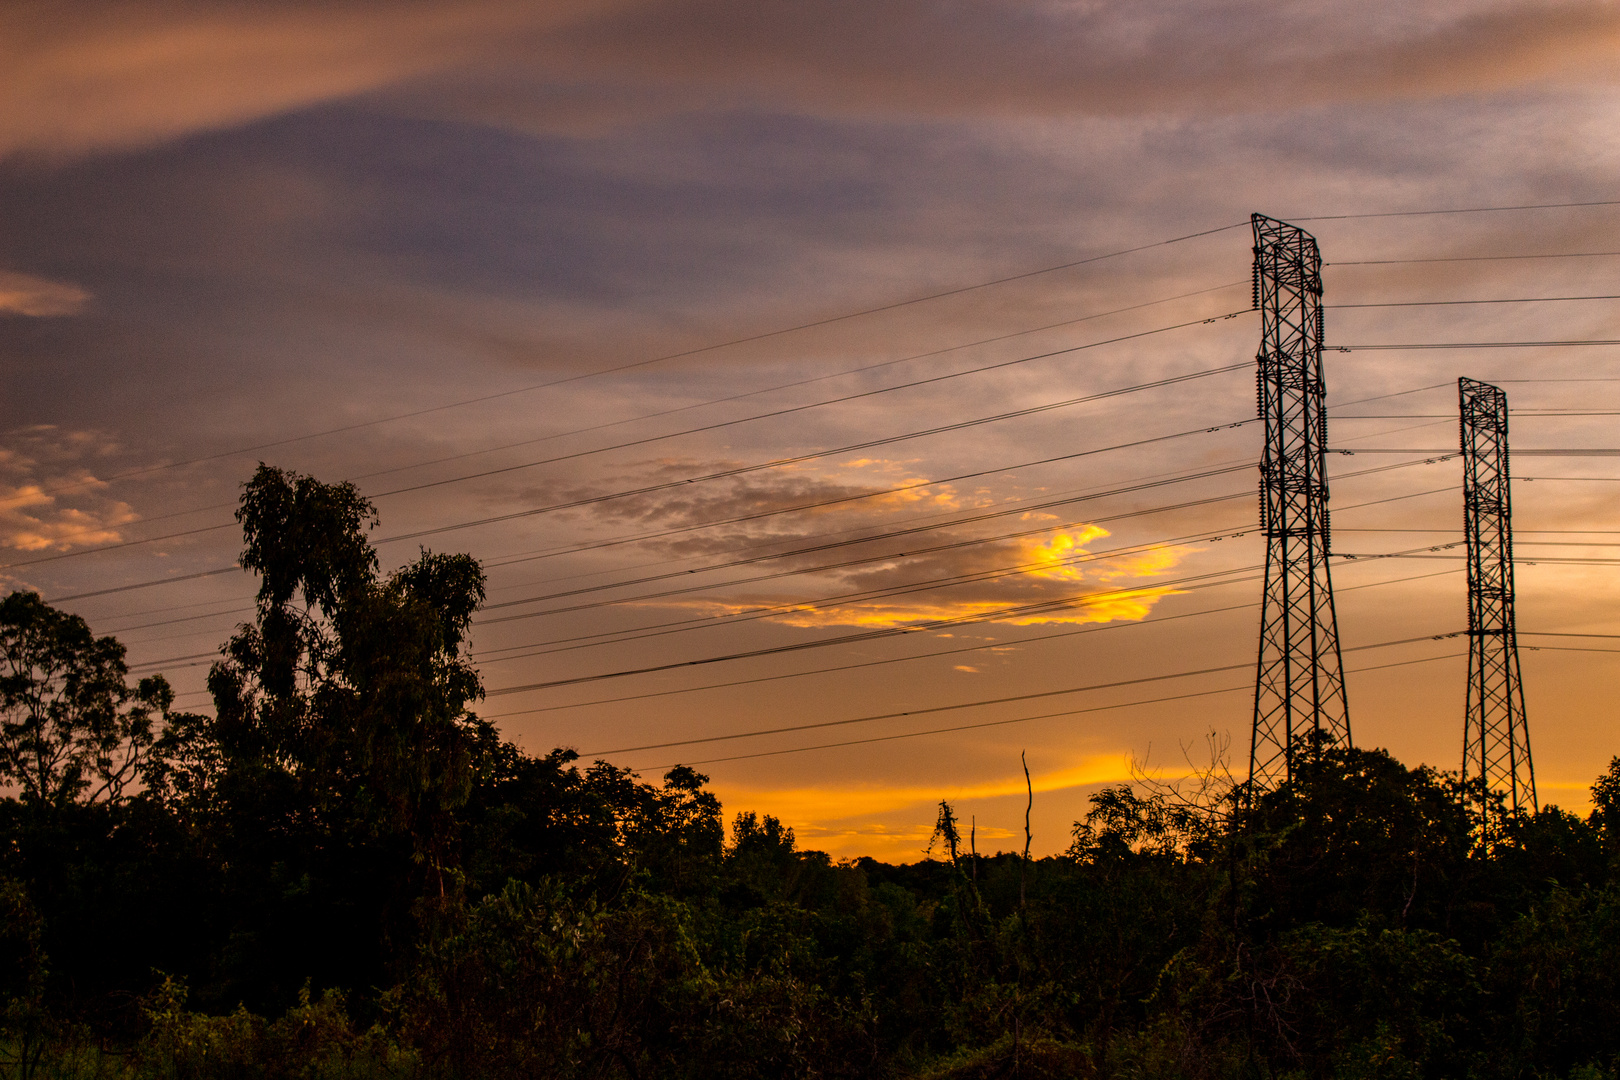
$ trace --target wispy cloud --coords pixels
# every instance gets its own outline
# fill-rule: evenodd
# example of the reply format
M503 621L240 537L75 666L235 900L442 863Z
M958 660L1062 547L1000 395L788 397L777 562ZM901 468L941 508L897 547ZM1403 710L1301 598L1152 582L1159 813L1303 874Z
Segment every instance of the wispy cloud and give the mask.
M1540 82L1586 79L1607 67L1620 34L1620 11L1602 2L1432 5L1419 17L1402 4L1280 6L1253 2L1132 5L1042 4L1006 0L968 5L916 0L878 5L850 2L760 4L751 0L680 0L630 7L561 32L577 62L684 86L731 90L755 99L868 112L1086 115L1172 111L1220 112L1280 109L1345 100L1424 98L1488 91Z
M91 295L85 290L73 284L54 281L19 272L0 271L0 311L36 317L66 316L78 313L91 300Z
M0 115L0 157L19 151L71 154L143 145L378 90L450 68L471 65L526 32L547 29L578 15L582 8L604 11L601 1L528 4L482 0L380 4L362 2L220 5L159 0L140 4L33 3L12 5L0 21L0 92L8 106Z
M196 3L14 5L0 21L0 88L9 106L0 122L0 157L13 152L78 153L142 145L337 100L387 92L409 108L525 129L563 130L726 104L907 115L1092 115L1170 111L1237 112L1349 100L1430 98L1608 76L1620 28L1620 10L1601 1L1430 4L1417 14L1405 3L1279 6L1250 0L1142 5L1057 4L1001 0L966 5L939 0L763 2L756 0L471 0L393 3L333 2L225 7Z

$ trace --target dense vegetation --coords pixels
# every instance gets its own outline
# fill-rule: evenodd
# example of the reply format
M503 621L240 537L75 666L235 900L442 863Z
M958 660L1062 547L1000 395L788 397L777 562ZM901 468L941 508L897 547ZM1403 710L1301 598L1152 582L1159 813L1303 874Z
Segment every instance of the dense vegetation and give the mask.
M1307 747L1291 783L1251 799L1213 772L1187 789L1142 786L1102 791L1064 856L1036 860L965 853L949 806L941 805L935 858L900 867L797 850L792 832L770 816L735 815L729 840L704 776L678 767L654 785L607 763L525 755L468 710L482 692L462 640L483 595L482 571L470 557L429 554L385 577L365 536L374 513L353 489L261 467L243 495L244 565L261 577L256 619L229 641L209 677L215 716L179 714L161 677L129 683L121 645L23 592L0 601L0 777L14 794L0 804L0 1069L14 1076L531 1077L1593 1077L1620 1076L1620 758L1597 783L1588 820L1548 808L1482 847L1456 779L1373 751Z

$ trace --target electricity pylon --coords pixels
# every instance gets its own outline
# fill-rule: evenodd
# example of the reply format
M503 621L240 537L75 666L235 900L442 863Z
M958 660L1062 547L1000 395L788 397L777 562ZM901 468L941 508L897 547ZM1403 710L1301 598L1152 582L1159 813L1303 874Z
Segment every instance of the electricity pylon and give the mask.
M1297 227L1257 214L1252 216L1254 235L1254 303L1262 314L1262 336L1258 356L1258 407L1265 424L1265 447L1260 464L1260 521L1267 545L1250 760L1251 792L1273 787L1292 773L1296 749L1350 744L1350 729L1329 567L1330 530L1325 459L1326 440L1325 391L1321 354L1323 337L1321 260L1315 238Z
M1508 438L1508 410L1505 392L1495 386L1462 377L1459 381L1460 422L1468 580L1470 654L1464 736L1463 779L1477 783L1478 809L1487 838L1500 833L1503 814L1513 816L1538 807L1516 642ZM1491 794L1503 797L1498 804Z

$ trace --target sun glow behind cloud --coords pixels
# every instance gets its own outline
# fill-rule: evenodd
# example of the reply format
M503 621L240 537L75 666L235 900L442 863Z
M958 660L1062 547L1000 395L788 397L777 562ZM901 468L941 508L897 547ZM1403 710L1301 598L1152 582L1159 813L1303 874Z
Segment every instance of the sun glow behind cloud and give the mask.
M1017 626L1096 623L1147 618L1158 600L1177 591L1172 587L1145 583L1176 566L1194 549L1181 545L1158 545L1118 555L1092 552L1089 546L1112 535L1098 525L1055 530L1045 535L963 549L925 571L908 570L898 561L849 573L808 575L803 593L831 593L833 599L808 600L782 593L684 601L679 606L718 616L774 611L766 619L795 627L845 626L883 628L957 621L980 621ZM939 571L952 571L963 581L929 589L944 580ZM864 597L860 594L892 589L901 595ZM904 592L913 583L918 591Z

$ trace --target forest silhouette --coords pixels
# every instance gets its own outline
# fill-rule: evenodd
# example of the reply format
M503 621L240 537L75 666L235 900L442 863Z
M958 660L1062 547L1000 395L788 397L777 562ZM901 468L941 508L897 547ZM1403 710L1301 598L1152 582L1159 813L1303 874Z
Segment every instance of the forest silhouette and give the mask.
M1587 819L1548 806L1485 838L1459 777L1370 750L1301 745L1292 777L1274 790L1250 791L1213 764L1182 785L1147 782L1101 790L1062 856L972 852L943 801L929 857L905 866L805 851L777 818L737 812L729 829L703 774L677 766L656 782L564 749L527 755L473 711L483 692L465 638L484 596L484 571L470 555L430 553L385 576L367 534L377 514L356 489L261 465L241 497L242 566L260 578L255 617L225 644L208 677L214 715L181 713L161 675L130 682L122 645L24 591L0 600L0 908L0 1074L18 1077L557 1077L561 1078L946 1077L1620 1077L1620 757L1594 785Z

